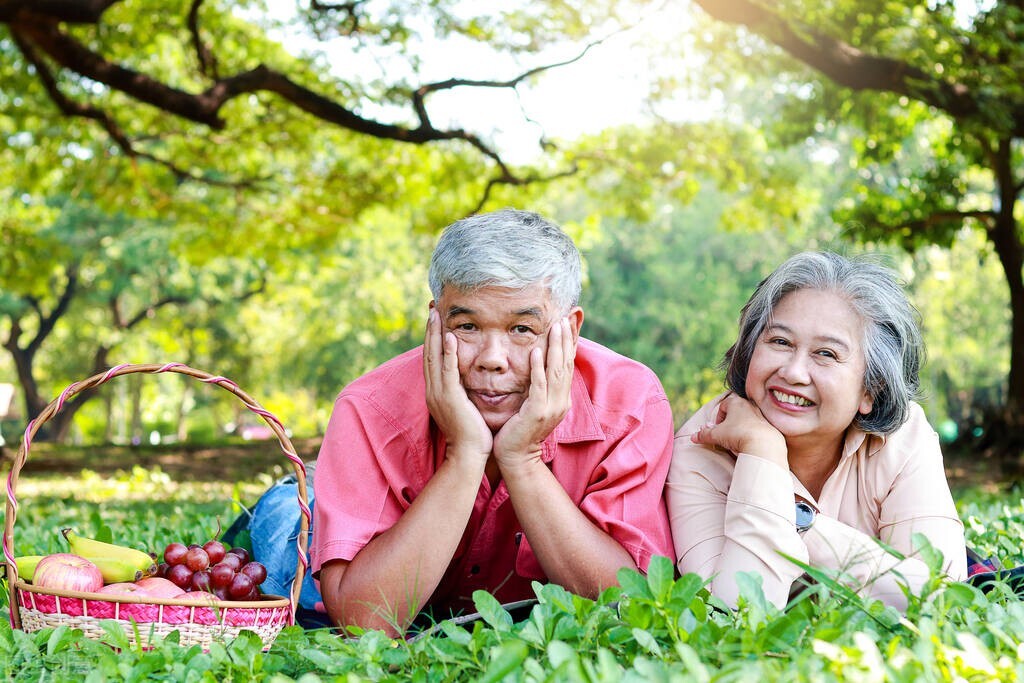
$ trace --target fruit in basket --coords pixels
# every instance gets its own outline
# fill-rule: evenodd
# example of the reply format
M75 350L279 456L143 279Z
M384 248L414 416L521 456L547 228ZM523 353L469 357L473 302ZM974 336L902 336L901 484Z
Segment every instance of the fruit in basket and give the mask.
M55 553L42 558L37 565L32 577L32 583L39 587L61 590L88 592L95 592L103 586L103 577L98 567L86 558L70 553Z
M220 562L226 553L226 547L219 541L216 539L209 541L202 546L209 558L210 565L214 565Z
M201 591L190 591L176 597L178 599L187 602L193 602L203 604L214 604L219 598L215 595L209 592Z
M183 590L188 590L190 586L193 572L184 564L179 564L170 567L167 572L165 578L173 583Z
M183 544L175 542L167 545L164 551L163 559L169 565L181 564L189 549Z
M232 600L247 600L256 599L258 596L256 585L251 578L244 574L240 573L235 575L231 583L228 587L228 594Z
M230 584L236 573L236 569L231 565L223 563L219 563L210 568L210 579L211 585L215 588L221 587L225 588Z
M159 574L185 591L211 594L222 600L257 600L259 596L258 586L266 579L267 571L261 563L252 561L248 551L243 548L226 549L223 543L214 539L202 545L174 542L166 545Z
M234 554L238 556L242 561L242 565L246 564L252 559L249 553L245 548L239 547L234 547L227 550L226 554Z
M247 575L253 582L257 586L263 583L267 576L267 571L264 565L258 562L252 561L243 566L240 570L240 573Z
M231 567L232 571L237 572L245 564L240 555L232 553L227 553L219 564L223 564Z
M147 596L159 598L176 598L186 591L171 581L160 577L148 577L136 582L138 586L143 588Z
M206 551L201 546L189 549L184 558L184 565L194 572L205 570L210 566L210 559Z
M45 556L41 555L29 555L15 558L15 562L18 574L21 579L25 581L31 581L36 567Z
M69 528L63 528L62 533L69 543L71 553L88 559L98 566L106 583L133 581L145 576L155 574L156 566L152 557L147 553L136 549L104 542L81 536Z
M142 596L148 594L145 588L134 582L120 582L105 585L95 592L108 595L137 595Z

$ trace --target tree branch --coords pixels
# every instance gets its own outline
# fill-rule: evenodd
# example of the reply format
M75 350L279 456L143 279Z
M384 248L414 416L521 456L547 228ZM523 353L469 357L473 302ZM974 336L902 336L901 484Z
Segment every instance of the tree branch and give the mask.
M935 107L958 119L968 119L986 115L987 107L981 94L973 92L964 84L946 81L900 60L872 55L805 25L799 26L754 0L694 0L704 11L717 20L744 26L781 48L795 58L821 73L839 85L855 90L874 90L909 96ZM1024 108L1016 104L1013 108L1014 134L1024 134Z
M217 61L211 50L202 40L199 29L199 10L204 0L192 0L187 18L187 25L191 35L192 41L202 73L209 78L216 80L219 76Z
M996 213L992 211L980 210L972 210L970 211L937 211L921 219L904 223L894 226L889 226L893 229L907 228L914 231L925 229L944 223L969 219L975 219L989 227L996 221Z
M29 13L51 17L56 21L64 23L72 23L93 24L98 22L103 14L108 8L122 0L0 0L0 22L6 23Z
M47 337L52 331L56 323L66 312L77 290L78 280L77 266L73 264L66 269L66 283L55 306L48 315L43 315L41 310L37 308L39 315L38 329L33 339L25 346L24 351L29 358L33 357Z
M119 149L130 159L143 158L167 168L179 181L191 180L215 186L238 188L251 186L254 181L248 180L236 181L213 178L184 169L170 161L136 148L134 144L109 114L101 109L77 102L68 97L60 90L55 78L45 62L40 57L32 45L16 32L11 32L15 42L26 59L35 69L39 79L50 98L62 113L67 116L88 119L98 122L104 129Z

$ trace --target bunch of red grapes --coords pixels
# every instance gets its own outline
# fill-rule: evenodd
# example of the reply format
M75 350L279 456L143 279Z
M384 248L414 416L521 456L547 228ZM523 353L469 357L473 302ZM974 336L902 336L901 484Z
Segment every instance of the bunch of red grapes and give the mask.
M187 546L176 541L167 545L163 555L164 562L159 564L157 575L166 578L185 591L201 591L211 593L219 599L244 601L257 600L259 596L258 586L267 578L267 570L260 562L252 561L247 550L239 547L227 549L220 541L212 540L201 546L197 544Z

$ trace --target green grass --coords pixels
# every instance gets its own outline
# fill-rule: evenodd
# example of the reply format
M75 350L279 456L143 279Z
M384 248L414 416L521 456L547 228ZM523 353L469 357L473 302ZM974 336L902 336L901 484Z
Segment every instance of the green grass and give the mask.
M709 596L696 576L673 577L671 561L655 561L646 577L634 572L620 573L621 588L609 589L596 601L582 599L554 586L537 586L540 602L527 620L515 624L488 593L474 596L485 618L470 629L444 624L439 634L412 642L390 639L376 631L348 640L323 631L284 630L268 653L262 652L258 638L245 636L203 652L197 647L180 647L173 637L146 651L135 647L114 626L105 641L93 641L64 628L27 634L0 623L0 679L19 681L145 680L192 681L380 680L385 681L776 681L1012 681L1024 677L1024 604L1003 587L986 595L969 586L934 580L911 604L905 616L874 602L862 600L826 576L783 612L766 603L756 580L747 580L739 610L730 611ZM88 536L108 525L115 540L155 550L172 540L203 540L235 518L238 502L251 503L274 477L268 472L237 486L208 481L175 483L160 470L139 468L106 477L91 473L25 478L19 486L20 507L15 536L18 553L42 553L62 549L59 527L72 525ZM1021 530L1024 525L1024 502L1019 495L998 495L978 488L960 493L961 510L971 544L1015 562L1021 562Z

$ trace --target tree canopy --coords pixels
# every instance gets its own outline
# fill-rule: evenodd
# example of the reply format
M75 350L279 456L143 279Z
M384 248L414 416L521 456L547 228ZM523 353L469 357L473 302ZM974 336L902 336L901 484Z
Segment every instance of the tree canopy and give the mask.
M1020 200L1024 179L1021 139L1024 134L1024 92L1018 75L1024 62L1024 8L1020 3L998 1L974 5L958 2L783 2L770 5L747 0L695 1L717 21L742 27L741 31L715 32L714 52L733 56L722 61L748 73L773 74L787 105L775 130L781 142L834 130L849 135L856 150L851 188L834 216L862 238L890 241L912 249L927 244L949 245L962 225L982 230L1002 266L1011 307L1008 391L1000 418L1016 425L1024 413L1024 230Z

